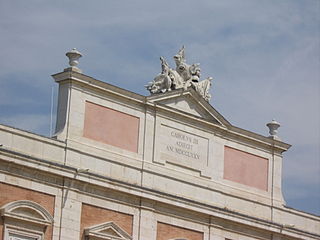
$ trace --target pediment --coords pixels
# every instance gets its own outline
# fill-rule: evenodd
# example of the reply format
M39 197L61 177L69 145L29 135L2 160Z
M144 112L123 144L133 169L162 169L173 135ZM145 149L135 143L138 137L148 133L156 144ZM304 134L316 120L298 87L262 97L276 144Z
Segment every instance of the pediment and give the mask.
M191 88L187 89L188 90L181 89L159 94L155 94L148 97L148 101L159 104L159 105L164 106L168 108L176 110L183 113L189 114L198 118L204 119L218 125L227 126L231 124L209 104L210 103L205 100L195 91Z
M113 222L108 222L90 227L85 229L85 234L89 239L110 240L132 240L131 236L116 224Z
M19 208L14 209L10 212L17 215L18 215L27 217L37 219L45 220L45 218L39 213L33 209L28 208L24 207L21 207Z
M42 225L48 225L52 224L53 220L53 218L47 210L38 204L34 202L26 200L19 200L7 204L3 206L0 210L1 214L1 216L16 219L23 220L21 221L33 222Z

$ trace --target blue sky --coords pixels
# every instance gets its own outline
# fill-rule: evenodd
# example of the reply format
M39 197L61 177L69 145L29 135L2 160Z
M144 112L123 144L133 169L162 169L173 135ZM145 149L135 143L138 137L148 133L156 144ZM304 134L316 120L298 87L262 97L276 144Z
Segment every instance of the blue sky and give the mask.
M284 0L170 1L166 0L160 1L115 1L79 1L1 0L0 5L0 46L1 50L0 69L0 123L6 124L45 135L50 133L50 104L52 86L56 90L56 86L50 75L62 71L67 65L66 52L75 47L84 54L79 66L86 75L144 95L149 95L143 86L153 79L160 71L159 57L163 55L173 67L172 57L182 45L186 45L186 56L189 63L201 62L202 78L209 76L214 78L211 93L213 97L210 102L224 117L234 125L264 135L269 135L265 124L275 118L282 125L278 132L282 140L293 145L284 155L283 174L283 192L288 206L312 213L320 215L320 51L320 0Z

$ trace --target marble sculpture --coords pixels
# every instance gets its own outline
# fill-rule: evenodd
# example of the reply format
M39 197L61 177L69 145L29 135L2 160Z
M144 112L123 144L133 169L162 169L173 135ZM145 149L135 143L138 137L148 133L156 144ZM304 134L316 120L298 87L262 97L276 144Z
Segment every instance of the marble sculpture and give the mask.
M186 63L185 54L185 50L184 45L174 57L173 57L176 65L175 69L170 68L168 64L164 58L160 57L162 69L161 73L156 76L153 81L148 83L145 87L149 90L151 94L165 93L165 92L181 88L186 89L189 87L193 87L206 101L210 100L211 96L209 92L211 85L212 77L209 77L201 81L200 80L200 74L201 70L198 63L190 65Z

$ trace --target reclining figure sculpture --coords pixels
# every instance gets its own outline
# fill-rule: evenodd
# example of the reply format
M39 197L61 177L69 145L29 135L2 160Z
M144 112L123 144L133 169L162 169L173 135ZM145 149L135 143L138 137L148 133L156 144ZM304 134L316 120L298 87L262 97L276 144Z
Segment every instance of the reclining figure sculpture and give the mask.
M173 57L176 64L176 69L170 68L168 64L162 56L160 58L162 69L161 73L156 76L153 81L148 83L145 87L149 90L151 94L163 93L169 91L182 88L186 89L189 87L193 87L206 101L210 100L211 96L209 92L211 85L212 77L209 77L201 81L200 80L200 74L201 70L199 66L201 64L194 64L190 65L186 63L185 54L185 50L184 45L174 57Z

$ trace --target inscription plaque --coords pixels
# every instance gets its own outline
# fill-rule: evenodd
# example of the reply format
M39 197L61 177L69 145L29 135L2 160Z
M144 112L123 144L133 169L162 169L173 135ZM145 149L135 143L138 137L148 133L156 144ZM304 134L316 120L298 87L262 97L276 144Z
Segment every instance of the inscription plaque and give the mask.
M208 139L192 133L175 128L164 125L161 125L161 137L160 156L163 160L177 164L194 168L203 167L204 163L206 165L208 157Z

